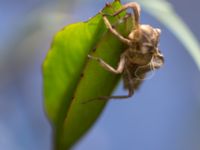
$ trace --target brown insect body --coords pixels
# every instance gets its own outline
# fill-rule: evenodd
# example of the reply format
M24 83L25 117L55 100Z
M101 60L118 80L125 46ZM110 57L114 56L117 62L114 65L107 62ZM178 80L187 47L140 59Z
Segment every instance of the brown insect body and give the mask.
M115 16L123 11L128 8L132 8L134 13L134 17L132 14L133 21L135 26L129 34L127 38L122 36L118 31L114 29L107 18L105 14L103 14L103 19L107 28L122 42L129 47L122 53L117 69L114 68L108 64L100 58L89 55L87 56L90 58L98 61L102 67L111 72L117 74L123 74L124 87L129 91L128 95L116 96L102 96L94 99L101 99L105 100L113 98L114 99L121 99L130 97L134 94L134 90L138 88L141 83L145 78L146 73L152 70L160 68L164 62L164 58L159 49L158 48L159 39L161 31L160 29L151 27L150 25L142 25L139 23L140 13L140 6L134 2L124 4L120 10L111 16Z
M140 25L139 29L134 30L130 33L128 37L132 42L131 46L122 54L125 58L125 65L123 73L124 87L129 90L133 90L137 89L140 84L145 77L146 73L152 70L152 65L155 69L160 68L163 64L164 59L163 56L158 49L158 45L160 33L160 30L152 27L148 25Z

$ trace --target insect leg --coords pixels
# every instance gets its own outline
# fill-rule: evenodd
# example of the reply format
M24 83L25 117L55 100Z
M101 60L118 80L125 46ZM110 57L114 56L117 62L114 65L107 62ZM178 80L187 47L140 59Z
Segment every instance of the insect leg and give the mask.
M123 99L131 97L134 93L133 80L132 79L129 71L127 71L127 79L129 84L128 87L128 95L124 95L110 96L104 96L98 98L101 100L116 99Z
M128 39L122 36L117 30L113 28L105 14L101 14L103 15L103 19L106 26L111 32L112 33L117 37L119 38L119 40L128 45L132 44L130 43L132 42Z
M131 86L133 86L133 82L131 78L130 74L126 74L128 75L128 80L130 84L128 87L128 95L118 95L114 96L116 95L112 96L101 96L94 98L91 99L86 101L87 102L83 102L83 104L85 104L89 102L91 102L97 100L102 100L117 99L125 99L131 97L134 93L134 87Z
M117 69L114 68L105 62L105 61L98 57L93 57L95 56L88 55L88 58L98 61L102 67L111 72L117 74L119 74L123 72L125 62L125 58L123 57L122 56L118 65Z
M101 96L97 98L94 99L104 100L115 99L123 99L130 98L134 93L134 91L130 89L128 91L128 95L121 95L107 96Z
M84 104L97 100L102 100L106 101L104 100L115 99L125 99L131 97L134 93L134 91L133 90L129 90L128 93L128 95L123 95L109 96L101 96L94 98L91 99L84 102L82 103Z
M140 8L139 4L138 4L135 2L132 2L128 3L122 6L121 9L120 9L113 14L112 16L115 16L119 14L123 11L129 8L133 8L132 9L134 13L134 17L133 19L135 22L134 23L136 26L136 28L139 27L139 23L140 13L141 8Z

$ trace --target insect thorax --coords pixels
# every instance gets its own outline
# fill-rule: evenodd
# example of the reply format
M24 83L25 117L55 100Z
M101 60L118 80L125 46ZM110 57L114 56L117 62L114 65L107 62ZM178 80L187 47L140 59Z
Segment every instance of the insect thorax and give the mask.
M158 43L160 35L160 29L154 28L149 25L140 25L139 29L134 30L129 34L129 38L132 42L131 46L128 48L126 53L128 61L135 64L142 65L148 64L151 60L153 56L156 57L157 57L157 55L162 58L158 58L161 60L155 59L159 61L159 64L160 66L155 67L158 68L163 64L163 60L162 54L159 53L158 48Z

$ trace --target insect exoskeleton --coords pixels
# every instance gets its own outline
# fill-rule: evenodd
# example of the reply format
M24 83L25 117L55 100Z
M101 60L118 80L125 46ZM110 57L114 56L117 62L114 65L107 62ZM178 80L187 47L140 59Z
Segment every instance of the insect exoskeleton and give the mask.
M115 16L119 14L126 9L131 8L134 14L131 15L133 22L133 27L127 38L123 36L114 28L113 28L107 17L107 15L102 13L103 20L106 26L112 34L116 36L120 41L127 45L128 48L124 50L124 51L121 55L118 65L117 69L114 68L105 62L105 61L98 57L94 57L90 55L88 55L89 58L98 61L102 67L111 72L117 74L122 74L124 83L124 87L128 90L128 95L110 96L103 96L92 99L106 100L111 99L121 99L131 97L134 93L135 89L137 89L145 78L146 73L159 68L163 65L164 61L164 57L160 51L158 47L161 30L158 28L153 28L152 26L139 23L140 15L140 5L134 2L132 2L124 5L117 11L111 16Z

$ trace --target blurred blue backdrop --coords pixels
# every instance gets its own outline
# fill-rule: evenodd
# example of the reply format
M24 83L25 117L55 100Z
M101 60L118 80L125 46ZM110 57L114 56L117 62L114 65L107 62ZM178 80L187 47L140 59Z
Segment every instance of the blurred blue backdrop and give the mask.
M98 12L104 6L105 1L96 1L88 0L84 1L75 0L71 1L63 0L56 1L50 0L21 0L15 1L9 0L5 1L1 0L0 3L0 74L0 150L48 150L52 149L51 132L51 128L43 110L42 83L41 64L49 48L53 34L64 26L70 23L86 20ZM165 63L164 67L157 71L155 77L150 80L145 81L140 89L133 97L128 100L122 101L110 101L102 115L90 131L73 149L76 150L167 150L200 150L200 74L192 59L188 54L185 49L173 35L160 23L143 11L142 14L142 22L147 23L162 29L162 33L160 47L165 56ZM185 1L181 0L171 1L176 10L199 40L200 35L199 8L200 2L196 0ZM124 94L121 83L120 84L114 94Z

